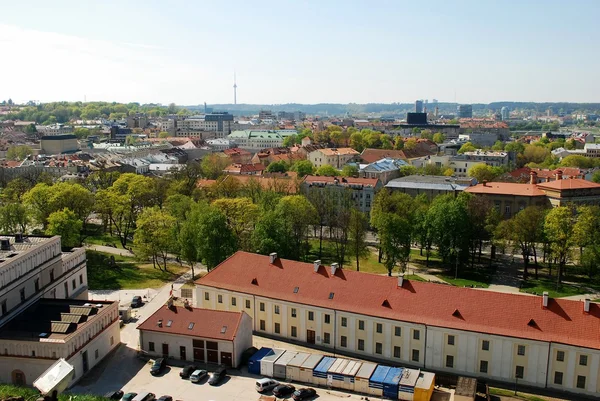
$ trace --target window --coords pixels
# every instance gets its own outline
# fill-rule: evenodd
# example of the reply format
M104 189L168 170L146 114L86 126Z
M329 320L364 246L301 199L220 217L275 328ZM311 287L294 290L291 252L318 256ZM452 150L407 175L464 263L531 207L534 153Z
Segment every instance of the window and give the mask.
M291 315L294 319L297 315L297 312L295 308L292 308L291 311Z
M400 335L401 337L401 327L396 326L394 329L394 335L399 337Z
M232 297L231 300L231 304L232 306L236 306L237 302L236 298L234 297Z
M480 373L487 373L488 371L488 361L483 360L481 361L480 362L480 370L479 368Z
M578 374L577 379L576 387L581 389L585 389L586 385L586 377L584 376L579 375Z
M448 335L447 341L448 345L453 345L451 346L455 345L455 336L453 335Z
M394 346L393 350L393 354L394 358L401 358L401 347L397 346Z
M280 309L279 305L274 305L274 314L278 314L276 315L280 314Z
M341 320L341 326L343 327L347 327L347 319L346 317L342 317Z
M377 323L376 326L376 332L378 333L382 333L383 329L382 331L382 325L381 323Z
M99 352L97 348L95 351L95 359L98 359L99 355Z
M376 343L375 352L377 354L382 354L382 343Z
M246 309L250 309L251 305L250 300L246 300L245 303Z
M79 283L82 284L83 284L83 276L81 273L79 276Z
M219 294L218 297L218 303L223 303L222 297L223 296Z
M259 307L260 311L264 312L265 310L265 305L262 301L259 305Z
M587 355L580 355L579 360L579 365L583 366L587 366L588 359Z
M416 340L420 340L420 331L418 330L413 330L413 339Z
M20 290L20 298L21 302L24 302L25 300L25 290L26 289L22 288Z
M506 205L505 208L505 214L510 214L511 208L511 206L510 205Z
M171 327L173 322L172 320L168 320L167 324L166 325L167 327Z
M482 343L482 350L487 351L489 351L490 342L487 340L483 340Z
M516 366L515 375L516 378L521 379L524 377L524 367L522 366Z
M297 328L295 326L291 326L291 336L293 337L297 337Z
M150 352L154 352L155 350L155 346L154 342L149 342L149 350Z
M210 294L207 292L205 292L204 295L205 300L208 301L210 300Z
M1 304L1 308L2 314L3 315L7 314L7 301L5 300L3 300Z
M76 286L76 281L74 278L72 281L72 289L75 290Z
M447 355L446 358L446 367L449 368L453 368L454 362L454 356L450 355Z
M564 351L562 351L558 350L556 356L556 360L563 363L565 355Z
M326 344L330 344L330 333L325 332L323 336L323 343Z
M188 326L188 330L192 330L193 329L195 324L194 322L190 322Z
M34 281L34 286L35 292L38 292L39 290L39 280L37 277Z
M554 384L561 385L563 384L563 372L560 372L556 371L554 375Z
M314 321L314 313L313 311L309 311L308 314L308 320L310 321Z
M50 280L51 282L54 281L54 269L51 269L50 272Z
M525 354L525 346L523 345L518 345L518 347L517 354L521 356L524 356Z
M359 330L364 330L364 322L363 320L359 320Z
M260 320L259 325L260 323L260 329L261 331L265 331L265 320Z
M326 324L330 324L330 316L329 314L325 314L324 317L324 323Z
M347 337L345 336L341 336L340 341L340 346L343 347L347 347Z
M364 341L363 339L359 339L358 342L358 350L360 351L364 351Z
M280 323L275 323L274 326L274 331L276 334L280 334Z
M413 349L412 352L412 361L417 362L419 362L419 357L420 357L418 349Z

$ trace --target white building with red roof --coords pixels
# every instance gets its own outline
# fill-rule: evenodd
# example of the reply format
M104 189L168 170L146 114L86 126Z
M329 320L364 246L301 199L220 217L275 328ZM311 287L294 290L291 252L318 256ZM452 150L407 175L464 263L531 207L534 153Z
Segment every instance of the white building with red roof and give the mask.
M275 253L268 256L238 252L196 282L194 303L197 307L229 311L244 311L254 318L253 329L259 333L305 343L349 355L444 373L481 377L486 379L553 389L595 396L600 392L600 308L596 303L486 291L357 272L323 265L317 260L313 264L281 259Z

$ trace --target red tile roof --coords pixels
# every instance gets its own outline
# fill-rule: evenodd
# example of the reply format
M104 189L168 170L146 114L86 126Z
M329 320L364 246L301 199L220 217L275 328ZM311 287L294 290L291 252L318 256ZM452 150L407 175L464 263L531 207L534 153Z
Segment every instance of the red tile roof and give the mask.
M385 158L402 159L406 159L406 156L402 150L397 150L375 149L368 148L364 149L360 156L365 163L372 163L379 160Z
M310 183L334 183L336 178L340 184L352 184L369 185L376 186L379 180L376 178L365 178L343 177L333 177L325 176L307 175L304 180L305 182ZM346 180L345 182L342 180Z
M538 187L542 189L567 190L571 189L598 188L600 189L600 184L585 180L581 179L562 179L544 183L539 183Z
M455 329L543 341L549 341L596 349L600 349L600 306L592 302L589 313L583 312L583 302L560 299L550 299L547 308L543 308L541 297L502 293L431 283L405 280L402 288L397 287L397 278L340 269L332 276L329 267L322 266L314 273L313 264L280 259L271 265L267 256L239 251L196 282L196 284L308 305L331 308L343 311L408 322ZM533 318L535 325L528 324Z
M543 196L547 195L534 184L497 182L491 182L484 184L469 187L464 191L476 194L503 195L528 196Z
M140 330L207 338L221 340L227 340L232 341L235 337L242 318L242 312L219 311L199 308L188 308L173 306L170 308L163 306L137 327ZM158 320L162 320L161 328L158 325ZM189 329L190 323L194 323L192 329ZM170 327L168 327L168 321L172 321ZM224 326L227 329L222 333Z

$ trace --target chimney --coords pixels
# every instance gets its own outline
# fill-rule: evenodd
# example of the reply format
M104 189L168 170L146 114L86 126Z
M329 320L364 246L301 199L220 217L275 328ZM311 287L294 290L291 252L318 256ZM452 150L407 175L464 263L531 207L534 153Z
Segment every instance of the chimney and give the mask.
M536 172L532 170L530 173L530 184L537 184L537 172Z
M24 238L22 233L16 233L15 236L15 243L23 243L23 238Z
M270 256L270 263L273 264L274 264L274 263L277 258L277 253L273 252L274 253L270 253L269 258Z
M563 177L563 171L559 169L559 170L556 171L556 178L557 180L561 180Z
M314 262L314 272L318 272L318 270L321 264L321 260L317 260L315 261Z
M404 273L400 273L398 277L398 287L401 288L403 287L404 277Z
M590 299L585 299L584 302L584 311L585 313L589 313L590 311Z
M549 307L548 306L549 295L547 291L544 291L543 294L543 302L542 306L545 308Z
M332 263L331 266L331 275L335 275L337 268L338 270L339 264L337 263Z
M10 251L11 249L11 247L9 239L1 239L0 242L0 250L6 251Z
M487 186L487 180L483 180L483 183L482 183L484 187Z

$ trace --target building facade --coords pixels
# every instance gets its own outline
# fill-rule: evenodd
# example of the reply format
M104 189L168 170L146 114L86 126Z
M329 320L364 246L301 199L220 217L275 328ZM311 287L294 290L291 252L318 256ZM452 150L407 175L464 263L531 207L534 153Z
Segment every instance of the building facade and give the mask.
M345 164L356 159L360 153L351 148L324 148L322 149L318 149L312 152L308 153L308 160L317 168L318 168L326 164L330 165L337 169L341 169Z
M333 198L337 207L345 207L346 203L353 203L356 208L364 213L370 213L376 193L382 188L381 182L376 178L333 177L307 175L302 182L301 189L306 196L310 197L316 192L324 192L326 196Z
M297 131L293 130L246 130L242 131L234 131L226 138L236 143L240 148L253 151L257 151L261 149L270 148L275 148L283 146L283 142L286 137L294 135L297 135Z
M228 311L245 311L254 318L253 327L255 332L317 346L336 352L395 363L399 365L507 382L597 396L600 391L600 352L596 331L600 317L600 307L588 301L584 302L492 292L407 280L340 269L335 265L323 267L318 260L313 264L279 259L275 253L267 256L238 252L196 282L194 305L205 308Z

